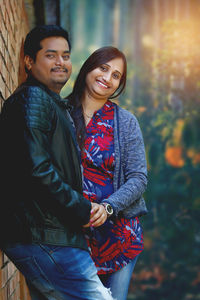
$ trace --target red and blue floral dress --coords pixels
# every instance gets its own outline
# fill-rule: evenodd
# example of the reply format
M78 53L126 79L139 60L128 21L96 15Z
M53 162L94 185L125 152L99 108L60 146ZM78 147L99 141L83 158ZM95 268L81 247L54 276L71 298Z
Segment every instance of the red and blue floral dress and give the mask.
M92 202L101 203L101 201L106 199L114 192L113 187L113 178L115 163L114 138L114 106L112 102L108 100L101 109L95 113L86 128L85 148L82 154L83 178L83 189L84 197L88 199ZM103 225L95 228L90 228L85 230L88 246L90 250L92 258L97 268L99 274L105 274L114 272L126 265L140 253L144 249L142 229L138 217L128 219L121 217L115 217L113 216L106 221Z

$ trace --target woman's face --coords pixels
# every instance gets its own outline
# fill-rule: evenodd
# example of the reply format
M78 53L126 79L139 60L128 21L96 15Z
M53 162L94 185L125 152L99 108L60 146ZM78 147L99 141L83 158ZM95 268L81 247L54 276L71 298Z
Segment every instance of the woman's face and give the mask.
M122 75L123 75L124 65L122 58L115 58L101 65L87 74L86 79L86 91L94 98L102 99L106 99L108 98L118 89Z

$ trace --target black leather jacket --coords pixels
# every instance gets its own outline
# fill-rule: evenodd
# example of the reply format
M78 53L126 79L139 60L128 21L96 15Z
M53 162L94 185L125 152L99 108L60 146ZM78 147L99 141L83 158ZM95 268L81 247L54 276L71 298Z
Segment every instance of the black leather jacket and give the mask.
M63 245L87 249L86 243L81 226L89 222L91 203L82 197L82 177L80 169L80 159L76 143L73 125L67 110L67 102L33 78L29 78L25 83L21 85L9 99L5 101L0 118L0 131L1 147L0 151L1 171L0 230L0 245L5 245L18 242L23 243L43 243L55 245Z

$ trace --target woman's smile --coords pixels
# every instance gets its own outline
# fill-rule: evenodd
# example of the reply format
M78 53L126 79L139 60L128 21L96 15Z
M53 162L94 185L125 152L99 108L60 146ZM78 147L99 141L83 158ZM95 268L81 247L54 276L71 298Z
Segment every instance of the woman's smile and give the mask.
M96 79L97 84L106 89L107 89L110 87L101 81L97 79L97 81Z

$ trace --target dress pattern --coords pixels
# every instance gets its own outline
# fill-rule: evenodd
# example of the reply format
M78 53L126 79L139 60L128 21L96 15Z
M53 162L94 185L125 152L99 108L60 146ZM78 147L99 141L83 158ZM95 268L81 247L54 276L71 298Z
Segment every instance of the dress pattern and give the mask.
M86 128L85 150L82 153L83 179L83 189L84 197L88 199L92 202L101 203L101 201L109 197L114 192L113 187L113 175L115 163L114 140L114 106L112 102L108 100L100 110L96 111ZM98 227L94 228L85 229L85 234L92 258L97 268L99 274L105 274L114 272L126 265L140 253L144 249L142 228L138 218L132 218L128 219L121 217L119 218L113 217L107 219L107 220L104 224Z

